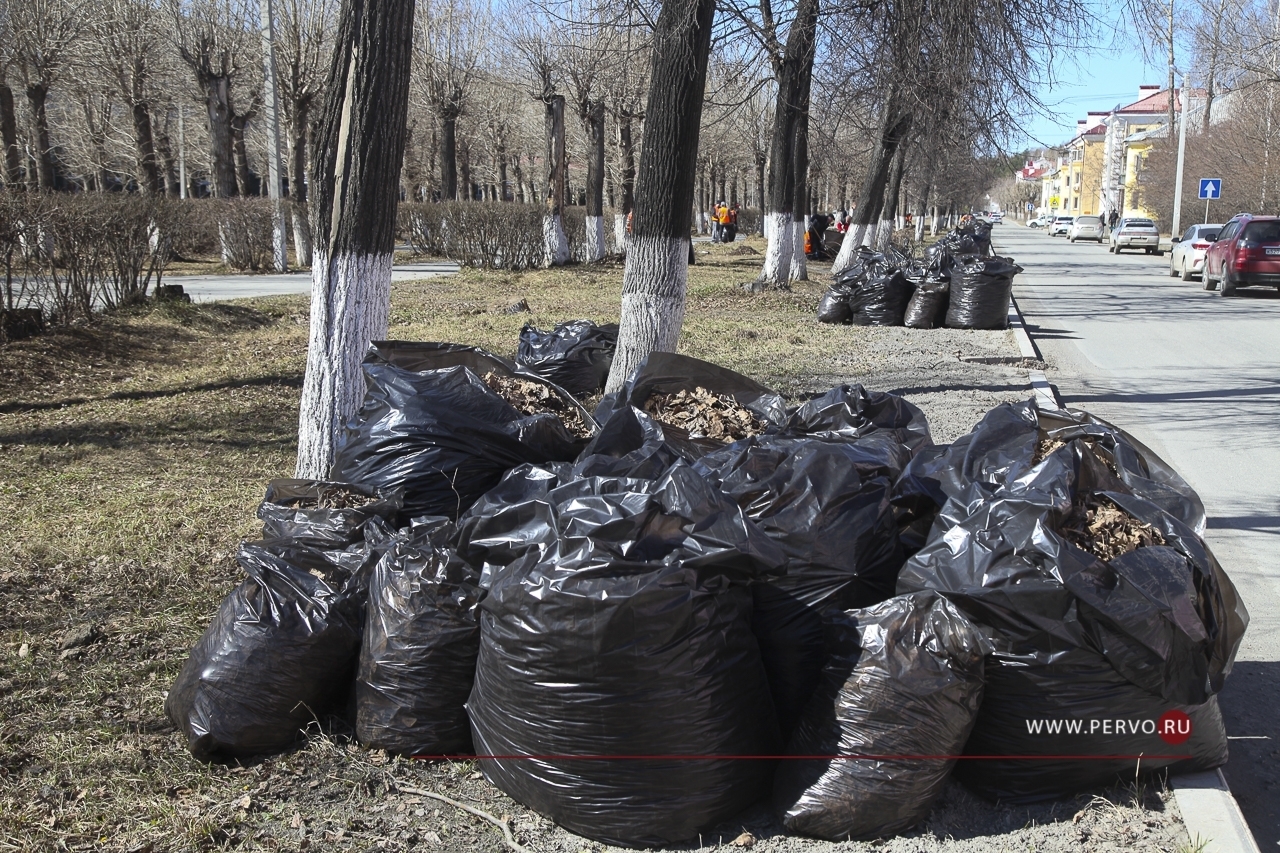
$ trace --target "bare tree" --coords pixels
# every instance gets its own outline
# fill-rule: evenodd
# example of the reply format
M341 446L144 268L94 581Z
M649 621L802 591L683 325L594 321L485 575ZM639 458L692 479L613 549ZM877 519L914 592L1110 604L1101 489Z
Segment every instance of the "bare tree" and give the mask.
M400 173L405 148L414 15L414 0L343 0L312 166L316 233L309 345L299 417L298 477L318 479L329 474L340 429L359 409L365 387L360 365L369 341L386 335Z
M634 223L624 273L619 339L606 390L618 391L632 371L653 351L675 351L683 318L690 244L690 223L702 106L716 0L664 0L655 29L645 127L637 184Z
M55 189L57 178L49 126L48 101L51 90L67 63L73 58L73 52L88 16L84 0L24 0L8 5L9 19L13 40L12 45L13 61L23 81L31 113L35 139L38 185L43 190Z
M249 15L241 0L193 0L188 5L181 0L168 0L175 27L178 52L191 71L204 96L208 119L214 195L221 198L235 197L239 192L233 123L236 117L232 101L232 82L245 68L243 55L247 33L251 32Z
M160 60L165 36L160 13L153 5L137 0L111 0L102 6L100 14L92 22L92 64L115 83L118 91L130 110L140 185L148 192L161 195L165 190L161 167L157 160L151 116L152 76L153 64Z
M418 38L415 58L418 72L416 76L423 101L435 116L440 125L439 152L441 196L447 201L458 198L458 155L457 124L467 108L468 97L481 71L488 30L486 15L481 8L464 0L425 0L418 26Z
M308 211L307 173L311 114L316 98L321 94L325 67L331 49L333 16L331 5L325 0L279 0L280 25L278 29L279 89L288 131L287 135L289 196L292 202L292 221L296 261L303 266L310 266L312 259L312 242Z

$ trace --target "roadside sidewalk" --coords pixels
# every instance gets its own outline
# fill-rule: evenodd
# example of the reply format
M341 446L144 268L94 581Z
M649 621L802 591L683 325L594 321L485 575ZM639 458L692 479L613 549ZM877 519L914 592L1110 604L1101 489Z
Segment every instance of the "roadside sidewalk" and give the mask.
M308 270L282 274L267 274L166 276L164 284L181 285L194 302L205 302L257 297L307 293L311 291L311 276ZM393 266L392 282L420 280L459 272L459 264L447 261L423 261Z

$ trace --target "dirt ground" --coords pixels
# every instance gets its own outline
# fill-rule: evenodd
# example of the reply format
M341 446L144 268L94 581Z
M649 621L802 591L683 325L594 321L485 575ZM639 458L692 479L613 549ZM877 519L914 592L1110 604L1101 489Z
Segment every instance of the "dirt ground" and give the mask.
M255 510L269 478L291 475L306 338L307 301L296 296L222 305L155 307L0 348L0 510L9 534L0 559L0 850L202 851L207 850L406 850L483 851L509 849L498 826L457 807L412 791L435 792L504 820L524 850L574 853L607 849L551 825L487 784L471 762L431 764L387 757L352 744L340 725L315 732L302 749L242 766L203 765L192 759L162 709L165 693L223 597L241 578L231 556L238 541L257 537ZM990 406L1028 396L1025 367L1008 333L822 327L813 319L822 281L787 292L748 296L735 285L755 276L759 258L708 246L691 272L683 351L743 371L795 398L847 380L904 394L924 407L939 442L964 433ZM787 836L765 807L759 805L681 849L795 851L1193 850L1169 794L1156 784L1118 788L1032 808L989 805L952 783L926 824L903 836L877 842L834 844ZM577 318L616 322L622 267L610 265L512 275L474 272L395 287L391 338L472 342L511 356L521 325ZM501 310L525 298L534 313L511 316Z

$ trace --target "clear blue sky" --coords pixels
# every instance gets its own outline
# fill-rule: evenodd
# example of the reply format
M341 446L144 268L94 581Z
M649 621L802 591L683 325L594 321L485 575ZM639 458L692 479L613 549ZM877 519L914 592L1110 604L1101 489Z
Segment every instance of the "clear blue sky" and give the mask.
M1134 43L1126 44L1103 44L1094 50L1081 56L1077 62L1061 62L1055 73L1060 82L1041 90L1041 99L1048 105L1052 115L1033 118L1025 125L1023 138L1010 140L1009 148L1014 151L1029 147L1060 145L1075 135L1076 121L1085 118L1088 111L1105 111L1137 99L1139 84L1167 85L1167 67L1150 67L1144 62L1141 49Z

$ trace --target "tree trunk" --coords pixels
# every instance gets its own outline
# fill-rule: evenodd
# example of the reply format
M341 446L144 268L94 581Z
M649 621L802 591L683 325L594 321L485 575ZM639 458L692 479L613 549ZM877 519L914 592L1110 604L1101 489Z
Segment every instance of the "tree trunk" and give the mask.
M624 272L619 339L606 390L617 391L642 360L655 351L675 351L683 319L690 245L690 219L697 164L697 152L715 0L664 0L653 36L650 85L637 185L633 231Z
M521 203L530 203L530 199L527 197L526 192L523 170L521 164L521 155L517 154L513 159L513 175L516 187L518 191L518 198Z
M17 188L22 182L21 154L18 145L15 104L12 89L6 84L0 81L0 139L4 147L4 182L11 189Z
M442 129L440 140L441 198L446 201L456 200L458 196L457 156L456 145L456 116L451 113L445 113L441 118Z
M899 145L895 158L890 182L887 186L879 222L877 235L876 248L882 251L891 244L899 208L903 175L905 167L906 145Z
M38 186L42 191L51 191L56 187L56 169L52 154L52 149L46 107L49 87L40 83L27 86L27 96L31 107L35 132Z
M874 244L877 219L882 207L884 194L897 149L911 126L913 117L901 102L899 92L894 88L890 92L883 109L881 124L869 162L868 171L853 214L853 222L843 241L832 270L834 276L851 266L857 247Z
M289 164L289 191L296 260L299 266L308 267L312 264L313 249L307 198L307 180L308 123L310 108L310 98L295 100L291 113Z
M588 137L589 147L587 164L586 209L585 213L586 227L586 262L596 262L604 258L606 253L604 235L603 210L603 199L605 164L605 106L602 100L587 104L587 113L584 118Z
M239 194L245 196L257 194L253 185L253 177L249 167L245 134L245 129L249 119L249 115L233 115L230 122L232 138L235 173Z
M238 194L237 179L234 159L231 125L231 112L229 102L229 77L208 77L204 81L210 131L211 157L213 168L213 193L219 198L232 198Z
M458 151L458 168L460 180L461 199L465 201L474 201L474 189L472 184L471 165L469 154L469 146L464 137L464 140Z
M505 146L500 143L497 148L498 182L498 200L502 202L507 202L511 201L510 194L508 190L508 161Z
M565 153L564 96L552 94L546 98L545 124L547 148L546 164L548 172L546 200L546 209L543 222L544 248L544 264L548 267L565 265L570 259L568 241L563 227L562 212L565 205Z
M620 252L624 251L627 243L626 222L628 216L634 208L635 176L635 155L632 137L632 117L629 111L619 110L615 118L616 135L621 171L621 181L620 192L621 198L620 213L615 216L615 228L616 244Z
M132 115L138 164L142 185L148 193L158 195L163 194L164 188L156 157L150 114L145 101L135 101L132 106Z
M298 477L317 479L327 475L333 461L337 439L344 424L357 413L366 388L360 366L369 341L386 336L400 173L405 145L414 11L414 0L343 0L312 164L316 236L309 344L299 415Z
M799 110L796 120L791 155L793 173L794 199L792 210L792 225L793 231L792 256L789 273L789 281L807 281L807 259L804 247L805 233L807 229L807 214L814 209L809 203L808 162L808 116L812 73L813 49L811 40L807 60L809 73L802 75ZM816 27L816 5L814 22Z
M818 7L818 0L798 0L795 17L791 25L778 76L778 88L768 166L767 222L765 233L768 241L761 276L751 285L754 290L786 287L790 278L796 251L803 256L803 229L799 235L801 243L798 249L795 244L794 212L797 206L795 155L799 123L806 114L808 81L812 74ZM803 202L799 210L803 217Z

